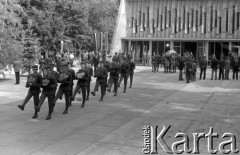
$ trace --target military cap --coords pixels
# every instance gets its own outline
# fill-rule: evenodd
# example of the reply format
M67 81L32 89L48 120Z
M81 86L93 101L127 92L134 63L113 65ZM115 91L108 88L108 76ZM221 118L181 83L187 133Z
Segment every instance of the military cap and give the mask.
M50 67L54 67L54 64L50 64Z
M86 62L84 61L82 61L81 64L86 64Z
M38 65L34 65L33 64L32 69L38 69Z

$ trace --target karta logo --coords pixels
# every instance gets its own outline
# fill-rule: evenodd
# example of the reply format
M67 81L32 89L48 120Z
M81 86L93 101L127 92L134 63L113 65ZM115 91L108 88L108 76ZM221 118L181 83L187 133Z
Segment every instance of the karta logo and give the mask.
M193 144L193 148L190 148L189 136L185 133L181 132L176 133L174 137L176 138L176 141L171 144L169 144L164 141L164 137L167 133L171 127L172 126L165 127L165 125L159 133L158 130L158 126L152 127L154 126L143 126L145 127L141 129L145 132L143 133L144 139L144 143L142 151L145 154L158 154L158 148L160 145L160 148L164 151L169 154L174 154L172 153L179 154L185 153L192 154L199 154L199 140L202 139L206 139L208 152L211 154L217 154L219 150L222 154L224 154L235 153L236 155L239 151L236 147L236 140L237 142L236 136L231 133L224 133L221 137L223 141L222 142L218 144L218 150L214 149L214 138L219 138L219 134L213 132L213 128L211 126L208 133L192 133ZM181 145L183 149L178 149ZM226 149L229 148L231 149Z

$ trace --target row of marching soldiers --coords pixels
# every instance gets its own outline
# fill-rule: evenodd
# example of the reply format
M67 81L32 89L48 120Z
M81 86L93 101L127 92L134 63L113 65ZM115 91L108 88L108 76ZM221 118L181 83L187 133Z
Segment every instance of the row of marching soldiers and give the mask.
M92 76L96 77L96 81L94 89L91 93L94 97L100 85L101 89L101 96L99 101L103 101L104 94L106 96L106 91L111 92L112 85L114 85L114 96L117 96L118 88L124 78L124 89L123 93L126 93L126 90L128 78L130 75L130 89L132 86L133 77L135 66L135 64L132 59L128 59L124 58L121 66L113 57L113 61L111 63L104 59L100 61L100 65L93 74L93 69L90 62L81 62L81 67L76 74L74 70L71 67L71 63L63 62L62 67L60 72L53 71L54 65L48 66L45 67L45 71L43 77L38 72L38 66L34 65L32 68L33 74L29 75L27 80L26 87L30 89L22 104L17 106L23 111L25 106L32 97L34 98L34 107L35 111L32 118L34 119L38 117L38 112L40 112L41 107L47 97L49 110L46 119L47 120L51 119L54 108L56 103L58 99L62 99L63 93L65 97L65 108L62 114L67 114L69 108L74 100L76 95L82 93L82 101L81 108L85 107L85 101L89 99L91 80L92 82ZM78 80L74 91L73 92L74 80ZM108 79L108 74L110 75ZM58 88L58 83L60 85Z

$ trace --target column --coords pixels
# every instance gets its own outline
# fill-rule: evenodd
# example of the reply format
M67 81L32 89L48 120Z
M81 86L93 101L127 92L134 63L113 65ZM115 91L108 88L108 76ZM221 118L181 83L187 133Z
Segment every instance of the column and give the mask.
M174 48L174 42L172 41L170 41L170 50L173 50Z
M229 51L232 51L232 42L229 42Z
M152 64L152 41L149 41L149 52L150 58L149 63Z
M128 40L128 52L132 50L131 47L131 40Z
M204 53L208 62L209 58L209 42L205 42L204 45L205 43L205 52Z

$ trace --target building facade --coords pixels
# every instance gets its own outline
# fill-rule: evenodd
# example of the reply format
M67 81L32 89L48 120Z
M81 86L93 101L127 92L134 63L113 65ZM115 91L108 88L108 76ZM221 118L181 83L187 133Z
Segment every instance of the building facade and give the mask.
M142 63L144 50L148 52L150 56L154 53L162 54L171 49L177 51L180 55L184 55L187 51L192 53L197 60L199 56L204 55L209 59L214 53L218 59L222 56L227 56L231 52L238 52L240 45L240 0L121 0L117 22L112 45L112 52L125 51L123 52L133 51L134 61L138 63Z

